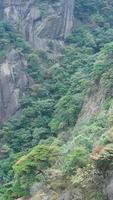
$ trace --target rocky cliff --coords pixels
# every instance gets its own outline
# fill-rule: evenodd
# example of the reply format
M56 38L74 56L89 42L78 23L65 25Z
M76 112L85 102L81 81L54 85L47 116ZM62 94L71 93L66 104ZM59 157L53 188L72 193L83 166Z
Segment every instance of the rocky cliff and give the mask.
M8 54L5 60L4 61L0 66L0 126L11 116L18 113L20 107L19 100L24 94L25 89L28 87L31 81L31 80L27 74L26 73L27 62L22 55L16 52L16 50L12 49Z
M0 185L4 184L4 188L0 192L3 196L1 200L5 200L9 199L7 195L11 196L11 199L26 200L24 199L35 200L96 200L113 200L113 170L109 171L108 165L113 159L113 153L108 144L113 142L112 126L113 120L112 84L113 80L112 69L113 59L113 44L107 46L101 53L101 48L107 43L111 42L113 33L111 29L112 25L107 23L103 16L97 16L97 6L96 13L92 7L96 6L96 1L90 5L90 1L84 5L84 2L76 1L76 9L81 10L80 15L77 19L81 20L82 29L78 28L78 32L75 31L71 36L65 52L62 56L58 54L64 46L66 40L71 33L75 25L74 9L76 0L0 0L0 20L6 21L14 27L14 31L18 38L11 37L9 42L10 50L7 47L5 54L5 58L0 61L0 129L0 136L1 140L0 145L0 157L2 161L0 163ZM96 161L101 162L101 150L105 155L105 164L102 160L106 167L103 175L102 167L98 167ZM23 115L21 113L20 99L25 95L26 100ZM3 124L13 116L20 116L19 120ZM53 154L48 150L53 143L55 153ZM28 96L24 93L31 85ZM47 55L42 51L35 51L40 49L49 52ZM106 7L111 10L105 5L101 12L101 14ZM39 149L40 143L44 144ZM6 34L9 30L6 26ZM37 148L31 149L37 144ZM101 56L97 59L99 52ZM105 26L105 30L103 32L103 26ZM54 55L58 56L58 61ZM30 57L32 60L32 65L30 62ZM106 134L109 138L104 138ZM102 34L104 37L101 42ZM17 46L20 41L21 45ZM94 16L90 15L94 12ZM26 45L30 43L30 47ZM33 75L34 82L31 77Z
M74 0L45 1L28 0L22 1L24 0L0 0L0 17L2 20L6 20L15 27L15 30L20 33L21 33L25 40L29 42L33 49L41 49L50 51L55 52L59 52L63 45L65 39L68 37L72 30L74 23L74 17L73 13L74 7ZM13 50L7 57L5 61L1 64L0 69L0 83L1 81L0 88L0 126L5 121L11 116L17 112L19 108L19 97L24 93L24 89L28 86L29 79L25 71L26 66L26 62L17 52Z
M21 0L17 1L13 0L9 1L5 0L0 2L1 13L2 17L10 21L23 36L27 42L28 41L31 44L33 48L44 49L49 50L47 49L51 48L55 51L57 51L62 47L64 39L68 37L72 30L74 23L74 17L73 13L74 9L74 0L66 0L52 1L46 0L48 1L33 0L23 1Z
M3 20L8 20L15 28L15 30L20 32L25 39L25 40L29 42L34 49L52 50L52 52L56 52L60 50L66 37L68 37L72 30L74 25L74 16L73 12L74 8L74 0L45 1L27 0L0 0L0 18ZM7 57L4 63L1 64L0 69L0 83L1 81L0 88L0 125L19 109L19 97L24 93L24 89L28 86L29 81L25 71L26 63L24 59L18 54L13 50Z

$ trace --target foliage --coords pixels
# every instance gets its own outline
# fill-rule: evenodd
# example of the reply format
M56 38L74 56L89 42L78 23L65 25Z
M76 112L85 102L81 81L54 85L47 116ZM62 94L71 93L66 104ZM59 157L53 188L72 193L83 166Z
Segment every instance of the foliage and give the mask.
M65 41L65 46L62 55L58 55L54 56L41 50L33 50L13 28L8 22L0 21L0 64L5 60L9 51L14 48L26 58L28 65L27 72L32 79L33 85L26 90L24 97L20 100L21 106L21 116L18 118L12 117L3 127L0 131L1 143L7 147L8 152L1 156L0 167L0 181L2 185L0 191L0 200L12 200L19 197L29 195L30 188L35 181L44 181L44 175L47 175L46 170L53 167L60 168L64 174L72 180L71 184L75 184L89 186L92 181L88 175L96 171L96 167L102 170L106 170L107 166L112 166L112 148L113 138L112 134L113 110L113 103L112 99L113 91L113 41L113 3L108 0L103 1L101 0L76 0L74 13L77 23L76 28L70 36ZM97 160L92 156L97 165L92 168L87 168L87 162L92 163L91 158L92 151L96 152ZM45 0L40 4L44 16L48 11L47 6L50 2ZM86 197L86 199L103 199L100 194L101 188L95 196ZM48 43L52 53L52 41L50 40ZM99 108L94 113L92 105ZM61 154L61 158L56 159L57 154ZM85 120L80 116L85 114ZM52 4L56 1L50 1ZM94 146L98 147L96 151ZM89 161L86 160L89 155Z
M16 196L17 195L25 195L29 194L29 192L31 184L40 178L40 174L42 177L45 176L45 170L53 165L58 155L58 150L57 146L49 146L51 147L44 145L39 145L35 147L27 154L28 155L23 156L14 164L13 168L15 175L15 180L13 186L13 190Z
M72 150L70 150L72 151L68 153L66 159L64 163L64 171L67 173L72 173L76 170L78 169L76 168L82 168L86 165L87 161L86 162L86 157L88 157L88 153L86 152L85 148L81 147L78 147L76 148Z
M76 187L81 188L82 192L83 190L84 197L85 199L89 199L91 200L95 199L100 200L100 199L102 200L106 197L105 196L102 191L103 190L102 186L104 181L102 174L99 174L98 170L95 169L94 164L93 166L91 162L90 164L87 164L87 166L81 169L82 168L78 168L76 174L72 176L72 180L71 180L73 185ZM95 187L95 191L94 189Z

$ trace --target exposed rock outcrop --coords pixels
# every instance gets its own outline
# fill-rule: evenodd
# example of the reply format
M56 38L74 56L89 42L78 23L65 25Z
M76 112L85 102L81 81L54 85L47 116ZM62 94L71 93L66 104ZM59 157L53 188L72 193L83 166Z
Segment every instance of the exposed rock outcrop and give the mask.
M26 72L27 63L23 56L16 52L17 51L13 49L7 56L6 60L0 66L0 126L2 126L5 121L11 116L19 111L20 106L19 101L20 97L23 95L25 90L29 85L31 81Z
M85 100L81 111L78 118L77 124L79 124L84 123L84 124L89 122L92 117L93 117L100 111L101 107L102 106L105 99L105 92L103 88L100 88L102 87L98 85L94 85L96 86L91 90L89 95L87 95Z
M31 44L33 48L44 49L48 50L50 47L55 51L59 51L63 44L63 41L68 37L72 30L74 22L74 16L73 12L74 8L74 0L66 0L52 1L55 3L51 3L53 2L48 0L47 1L33 0L24 1L20 0L14 0L8 1L10 0L5 0L0 2L0 5L2 12L1 12L3 17L8 20L19 30L27 41Z
M108 174L106 178L105 185L105 193L107 196L108 200L113 200L113 171L110 171L106 174Z
M74 0L45 1L35 0L0 0L0 19L4 19L9 21L15 28L15 30L20 32L22 34L26 41L28 41L34 49L41 49L48 50L54 52L59 52L62 48L64 40L68 37L72 30L74 22L74 17L73 13L74 7ZM24 93L25 88L29 86L29 79L25 71L26 66L27 64L23 57L17 53L13 50L7 57L4 63L0 64L0 126L11 116L16 113L19 109L19 99Z
M14 26L16 31L18 31L22 34L26 41L30 43L33 48L37 49L52 50L52 52L59 52L62 47L64 40L68 37L71 32L73 27L74 17L73 13L74 7L74 0L45 1L35 0L0 0L0 19L5 19L9 21ZM17 53L13 50L7 57L4 63L1 64L0 69L0 126L11 116L17 112L19 108L19 97L23 95L25 89L29 83L29 79L25 71L26 65L27 65L24 59Z

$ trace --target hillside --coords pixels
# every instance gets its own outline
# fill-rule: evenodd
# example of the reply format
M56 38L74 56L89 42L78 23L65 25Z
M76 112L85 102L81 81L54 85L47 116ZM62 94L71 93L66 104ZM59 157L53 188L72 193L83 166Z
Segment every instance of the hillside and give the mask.
M0 1L0 89L0 187L0 200L113 200L113 99L113 3L109 0L60 0L56 2L55 0L26 0L22 1L10 0Z

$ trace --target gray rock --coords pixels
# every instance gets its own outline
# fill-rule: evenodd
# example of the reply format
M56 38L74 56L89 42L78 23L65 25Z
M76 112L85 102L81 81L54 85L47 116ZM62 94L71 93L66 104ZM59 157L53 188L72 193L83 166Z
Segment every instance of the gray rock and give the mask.
M113 200L113 171L108 171L107 176L105 180L105 193L107 196L108 200Z
M8 119L13 115L17 113L20 108L20 104L19 103L20 97L22 97L26 88L30 86L29 85L31 81L30 77L27 75L26 71L27 63L23 56L20 54L16 52L17 51L13 49L7 56L6 60L0 66L0 126L2 126L4 122Z
M64 195L63 193L59 199L60 200L71 200L71 195L69 191L67 192L64 193Z
M48 44L49 40L51 40L53 45L53 51L57 51L62 48L63 40L67 38L70 34L72 30L74 23L74 13L73 15L74 7L74 0L60 0L53 3L47 2L49 1L42 2L38 0L30 0L26 1L18 0L0 0L1 16L10 21L22 34L27 41L31 44L33 48L49 50L49 46Z
M74 0L61 0L54 2L56 3L51 3L48 1L41 2L40 0L24 0L26 1L20 0L0 0L0 19L7 19L15 28L17 30L22 34L26 41L28 41L31 46L36 49L43 49L47 51L60 52L63 46L65 38L67 38L71 32L73 27L74 21L74 17L73 13L74 7ZM24 94L24 90L28 87L30 78L28 76L25 69L27 64L24 58L18 53L13 49L7 56L6 60L0 66L0 126L2 126L4 122L8 119L13 115L17 113L20 108L19 101L20 97Z
M62 194L58 200L83 200L83 198L81 193L80 190L79 192L76 188L72 190L66 191Z
M38 191L44 187L44 183L42 182L36 182L36 184L35 182L31 188L30 192L31 196L35 195Z
M113 200L113 179L109 184L106 189L107 189L107 193L108 197L109 200Z

